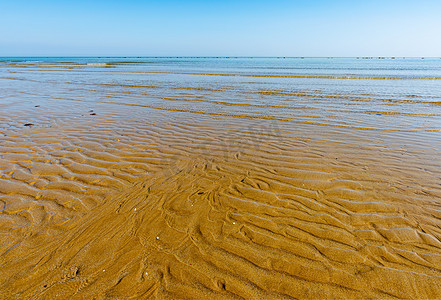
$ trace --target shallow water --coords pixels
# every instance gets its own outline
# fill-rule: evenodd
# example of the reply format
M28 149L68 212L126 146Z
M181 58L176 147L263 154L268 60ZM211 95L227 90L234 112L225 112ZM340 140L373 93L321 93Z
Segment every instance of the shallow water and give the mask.
M0 67L0 267L0 296L37 298L77 296L82 297L148 297L199 298L203 297L286 298L434 298L441 297L441 123L441 58L356 59L348 58L3 58Z

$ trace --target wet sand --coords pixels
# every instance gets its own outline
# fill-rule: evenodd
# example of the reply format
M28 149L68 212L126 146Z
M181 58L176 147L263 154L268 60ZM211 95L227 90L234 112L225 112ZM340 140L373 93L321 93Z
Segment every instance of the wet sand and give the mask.
M333 123L334 117L310 108L300 101L296 105L262 104L257 109L295 111L296 119L275 114L251 114L245 97L227 98L229 92L208 84L190 88L187 83L156 86L107 82L84 92L85 85L70 83L72 90L48 84L38 89L28 85L31 78L22 71L2 80L0 160L0 297L42 299L75 297L80 298L244 298L248 299L291 298L441 298L441 136L435 124L405 128L371 122L368 115L357 124ZM288 97L331 99L318 93L265 89L252 91L259 97ZM142 94L141 90L159 94L158 104L133 102L130 97ZM406 118L413 125L414 116L396 110L393 118ZM227 107L215 111L205 107L206 101ZM186 100L187 107L175 107L173 99ZM357 103L363 96L346 95ZM95 96L108 91L104 100ZM229 109L238 106L244 111Z

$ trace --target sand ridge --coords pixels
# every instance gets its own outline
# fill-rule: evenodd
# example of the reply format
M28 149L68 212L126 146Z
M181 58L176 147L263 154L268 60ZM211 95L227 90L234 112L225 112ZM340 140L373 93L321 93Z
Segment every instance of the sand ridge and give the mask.
M2 79L17 86L13 88L3 86L5 99L21 99L4 105L0 120L0 298L154 298L288 298L441 298L441 185L440 138L438 132L430 132L436 125L420 126L430 130L368 130L351 126L323 126L306 122L282 122L273 118L240 118L234 110L233 116L178 111L176 107L159 106L170 110L159 110L137 101L123 89L85 90L83 86L69 89L63 84L46 83L54 97L44 90L33 91L24 80ZM226 102L211 84L197 85L192 95L177 95L175 87L169 88L163 83L164 97L195 103L193 109L200 112L210 112L206 105L236 106L210 102ZM105 92L130 105L116 105L96 96ZM193 101L204 92L207 102ZM234 101L246 104L248 94ZM139 99L150 96L131 90ZM391 114L397 118L413 116Z
M32 158L33 152L14 145L1 159L21 163L2 175L2 229L8 238L3 239L1 269L9 270L2 278L4 296L40 297L93 296L149 296L197 298L211 296L246 297L341 297L439 297L441 248L437 199L441 196L436 181L428 174L424 177L410 160L407 169L414 175L403 176L400 169L394 171L394 154L375 163L372 149L357 149L358 157L355 161L347 147L336 148L312 141L300 142L282 133L267 135L254 144L249 134L236 129L227 135L216 135L216 127L188 125L181 125L157 131L154 140L146 134L138 137L156 142L140 147L125 145L112 150L105 138L91 135L67 144L54 138L39 144L40 152L47 148L48 157ZM416 178L424 181L424 188L401 190ZM370 172L356 171L354 164L362 161ZM161 161L156 158L169 154L169 159ZM334 149L331 156L324 147ZM33 140L38 141L39 134L35 132ZM131 141L137 140L134 132Z

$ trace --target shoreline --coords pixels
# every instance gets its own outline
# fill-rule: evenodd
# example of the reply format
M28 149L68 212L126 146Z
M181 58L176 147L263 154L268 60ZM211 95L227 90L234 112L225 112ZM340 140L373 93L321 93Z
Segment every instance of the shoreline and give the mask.
M2 98L0 119L0 270L0 297L9 298L123 297L156 298L435 298L441 297L441 237L440 222L441 134L436 130L438 110L432 112L433 116L419 116L434 99L427 97L423 88L410 102L402 102L411 97L383 93L384 85L368 95L356 85L340 92L323 81L285 83L214 81L210 79L160 77L125 74L120 77L93 74L87 77L71 72L55 76L49 71L14 70L26 80L0 79ZM387 115L355 114L356 109L400 113ZM402 131L351 128L354 123ZM314 119L331 124L339 122L340 126L309 124ZM257 118L263 109L268 118ZM184 107L201 113L182 112ZM281 122L281 117L299 122ZM290 90L290 94L270 94ZM245 112L253 118L239 117ZM394 101L381 101L387 96ZM115 105L114 100L128 105Z

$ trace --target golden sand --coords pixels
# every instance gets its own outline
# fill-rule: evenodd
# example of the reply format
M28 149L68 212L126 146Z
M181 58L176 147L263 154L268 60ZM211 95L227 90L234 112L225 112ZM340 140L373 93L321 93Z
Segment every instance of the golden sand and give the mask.
M238 114L195 112L170 107L111 102L83 98L69 99L69 108L56 101L40 105L35 102L14 103L20 110L2 106L0 142L0 298L48 299L57 298L173 298L208 299L231 298L261 299L278 298L441 298L441 167L439 134L427 131L415 132L339 125L333 126L311 122L284 122L275 118L253 118ZM162 101L174 101L179 95L166 95ZM111 99L126 95L123 91Z
M220 119L188 124L148 124L116 128L109 117L98 113L79 122L65 126L12 129L2 138L0 191L1 265L1 294L3 298L105 297L216 298L224 297L263 298L435 298L441 296L441 253L439 161L429 161L435 153L426 150L425 154L354 142L350 134L335 132L326 140L296 136L286 128L273 129L269 124L230 121L221 128ZM305 127L301 132L317 129Z

